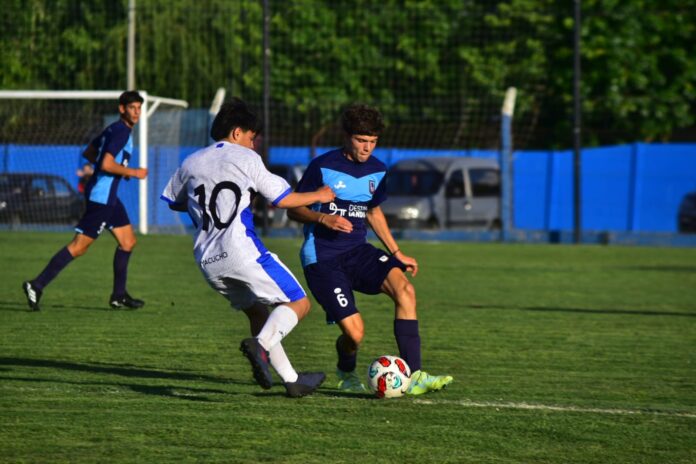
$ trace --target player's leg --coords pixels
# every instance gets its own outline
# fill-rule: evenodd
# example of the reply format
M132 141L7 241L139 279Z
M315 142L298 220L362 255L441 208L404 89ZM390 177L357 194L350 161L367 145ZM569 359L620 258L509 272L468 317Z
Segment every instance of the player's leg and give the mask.
M269 362L279 375L285 382L294 382L297 378L297 374L286 355L280 343L278 343L269 350L261 346L268 354ZM251 336L256 339L268 320L270 313L267 306L256 301L253 305L243 310L249 320Z
M80 226L84 222L87 212L76 229L79 232L73 237L72 241L62 248L52 257L39 275L31 280L23 282L22 287L26 297L30 309L36 311L40 310L39 303L43 293L43 289L48 286L51 281L55 279L62 270L76 258L86 253L89 247L99 235L100 230L95 227L89 227L87 232L83 232Z
M416 306L416 294L413 286L400 268L394 267L388 273L381 286L381 291L386 294L393 300L395 307L395 317L393 329L400 355L407 363L413 372L421 369L421 340L419 334Z
M292 303L278 304L275 309L268 316L259 331L251 338L242 341L240 348L251 363L257 382L264 388L270 388L272 384L272 378L267 364L273 365L271 354L280 355L278 367L282 369L285 360L287 360L287 366L291 367L280 344L283 338L291 332L299 321L297 313L288 305ZM305 306L304 315L309 309L309 302L306 296L299 300L303 302L292 306L299 307ZM291 373L287 378L282 375L284 382L296 382L296 372L294 377ZM253 307L243 311L250 317L250 311L254 311Z
M270 364L283 380L285 382L296 382L298 375L287 356L283 348L281 343L276 343L269 351L268 349ZM266 305L257 302L243 311L249 319L251 336L257 337L268 320L270 313Z
M452 376L433 376L422 370L421 361L421 342L416 311L416 297L414 288L400 268L393 268L387 276L382 285L382 291L388 295L394 301L395 307L394 334L400 354L412 370L411 383L407 394L417 395L441 389L453 381Z
M238 271L242 281L246 282L250 291L255 297L255 301L274 307L256 338L263 348L268 351L290 333L298 323L310 311L310 302L301 286L293 274L275 254L267 252L254 262L245 264L243 269Z
M131 297L127 291L127 281L128 265L131 254L137 242L135 234L126 212L125 208L119 200L113 210L112 215L109 220L110 230L118 243L113 260L113 286L112 293L109 300L111 308L123 308L138 309L144 305L144 301Z
M335 346L338 358L337 369L337 375L339 379L338 389L357 392L367 391L356 371L358 349L364 337L364 322L360 313L357 312L339 321L338 324L342 332L341 335L337 338Z
M268 355L270 364L282 379L288 397L300 397L308 395L314 392L325 379L325 375L320 372L305 372L297 373L293 367L282 345L279 341L268 351ZM266 306L256 302L253 306L243 311L249 319L251 334L255 337L259 334L266 324L269 317L269 312ZM307 301L306 306L306 310L302 311L302 317L308 313L309 307L309 302ZM289 307L292 303L287 304Z
M275 254L268 252L255 261L244 266L236 272L241 280L245 282L256 301L275 307L266 320L255 337L243 340L240 349L250 361L257 382L264 388L270 388L272 381L267 365L277 361L278 368L283 369L283 363L292 368L280 342L292 331L299 321L307 315L310 309L310 302L296 278ZM299 373L293 381L289 375L282 375L288 396L303 396L314 391L324 379L324 373Z
M360 392L366 390L355 370L357 363L357 353L364 334L364 324L355 303L350 276L344 271L342 263L338 259L326 262L318 262L305 267L304 272L310 290L325 312L328 323L337 323L341 330L341 334L336 341L336 348L338 359L336 373L339 379L338 388L343 390Z
M110 211L103 206L90 201L75 229L77 233L70 243L63 247L51 258L46 266L35 279L22 282L22 289L27 298L27 302L32 310L38 311L43 290L69 264L75 259L86 253L90 246L99 236L103 230Z

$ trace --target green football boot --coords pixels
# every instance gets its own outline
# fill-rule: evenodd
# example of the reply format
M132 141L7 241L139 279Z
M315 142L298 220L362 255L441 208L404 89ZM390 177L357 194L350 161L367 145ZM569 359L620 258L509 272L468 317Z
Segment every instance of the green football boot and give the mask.
M451 383L453 381L453 377L449 376L432 376L421 370L418 370L411 374L411 383L406 393L409 395L420 395L428 392L441 390Z
M359 393L368 391L364 385L360 380L358 376L355 371L349 372L345 372L337 368L336 374L339 379L338 386L337 384L338 389L345 391Z

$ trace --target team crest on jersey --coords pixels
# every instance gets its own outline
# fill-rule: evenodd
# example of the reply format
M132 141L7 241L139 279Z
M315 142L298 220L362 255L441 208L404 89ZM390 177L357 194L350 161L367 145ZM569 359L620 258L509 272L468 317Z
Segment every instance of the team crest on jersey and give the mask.
M370 194L374 194L376 189L375 181L373 180L369 180L369 190Z

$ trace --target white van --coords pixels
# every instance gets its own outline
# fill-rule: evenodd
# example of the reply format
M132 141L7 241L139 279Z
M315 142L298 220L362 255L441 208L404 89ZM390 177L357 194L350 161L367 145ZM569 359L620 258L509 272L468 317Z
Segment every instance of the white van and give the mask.
M476 228L495 229L500 228L500 174L497 160L484 158L466 157L435 157L407 159L398 162L389 169L387 176L387 199L381 206L390 227L397 228L471 227Z

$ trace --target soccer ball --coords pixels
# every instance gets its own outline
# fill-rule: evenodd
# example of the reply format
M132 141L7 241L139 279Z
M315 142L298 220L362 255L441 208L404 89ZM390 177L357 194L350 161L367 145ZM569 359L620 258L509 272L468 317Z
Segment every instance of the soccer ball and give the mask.
M409 388L411 372L410 368L404 360L396 356L388 355L384 355L374 360L369 367L368 372L368 385L370 389L379 398L393 398L403 396Z

